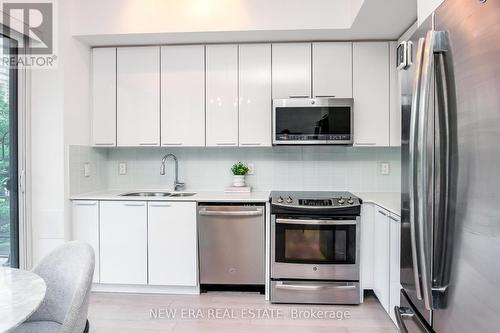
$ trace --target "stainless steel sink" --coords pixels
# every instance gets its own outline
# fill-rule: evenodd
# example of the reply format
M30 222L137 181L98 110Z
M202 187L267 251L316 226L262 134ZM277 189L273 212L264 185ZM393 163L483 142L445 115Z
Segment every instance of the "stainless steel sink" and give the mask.
M118 195L120 196L124 196L131 197L129 196L146 197L164 197L171 196L171 193L169 192L127 192L129 193L125 193Z
M183 192L179 193L173 193L169 196L174 197L188 197L196 195L198 193L190 192Z

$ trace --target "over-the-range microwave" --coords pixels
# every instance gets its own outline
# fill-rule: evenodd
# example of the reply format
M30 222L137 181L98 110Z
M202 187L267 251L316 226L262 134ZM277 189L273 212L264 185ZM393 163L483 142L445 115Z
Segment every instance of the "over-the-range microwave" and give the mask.
M273 99L273 145L315 145L319 144L328 145L336 144L349 145L353 143L353 99L339 98L292 98L288 99Z

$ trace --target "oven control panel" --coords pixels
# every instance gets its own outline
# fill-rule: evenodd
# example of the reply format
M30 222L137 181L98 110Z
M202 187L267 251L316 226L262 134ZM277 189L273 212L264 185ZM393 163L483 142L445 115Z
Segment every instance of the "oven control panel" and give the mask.
M338 196L336 192L313 192L310 194L302 192L300 193L295 193L273 192L271 195L271 204L280 206L302 208L306 209L329 208L338 208L359 206L361 202L358 198L351 194L346 192L339 192Z

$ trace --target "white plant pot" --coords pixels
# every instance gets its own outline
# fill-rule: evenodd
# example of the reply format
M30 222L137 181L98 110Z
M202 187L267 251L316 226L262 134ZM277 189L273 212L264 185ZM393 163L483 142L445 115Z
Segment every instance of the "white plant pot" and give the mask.
M244 187L245 185L245 175L233 175L233 186L238 187Z

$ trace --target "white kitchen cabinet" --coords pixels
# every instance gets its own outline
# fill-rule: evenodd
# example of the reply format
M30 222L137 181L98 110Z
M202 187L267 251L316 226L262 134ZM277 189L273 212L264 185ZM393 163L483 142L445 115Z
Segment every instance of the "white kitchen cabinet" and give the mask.
M389 313L390 301L390 231L389 212L379 207L375 207L374 230L373 267L374 265L374 284L373 289L379 301L385 310Z
M180 45L176 46L165 46L161 48L161 138L162 146L205 146L205 47L201 45Z
M311 43L278 43L272 45L272 90L273 98L311 97Z
M313 57L312 62L313 68L313 72L312 76L313 84L312 88L314 97L325 97L348 98L352 98L352 42L322 42L322 43L312 43L312 53Z
M390 103L389 60L389 42L355 42L353 45L353 87L354 109L354 146L389 146Z
M190 286L196 286L198 281L197 276L197 251L196 202L148 202L148 259L149 285Z
M117 49L117 146L160 146L160 47L123 47Z
M271 85L271 44L244 44L239 46L239 135L239 145L244 147L261 146L271 146L271 130L272 126L271 122L272 108Z
M400 217L396 215L391 213L389 216L390 232L390 300L389 313L392 320L396 323L396 319L394 313L394 307L399 306L400 302L400 291L401 287L400 280L400 262L401 232L401 228Z
M85 242L89 244L93 248L95 257L95 265L93 279L93 283L99 283L100 254L99 245L99 206L98 201L80 200L72 201L72 217L73 235L72 239Z
M92 51L92 69L91 73L92 79L92 144L95 146L116 146L116 48L94 48Z
M147 284L147 206L145 201L100 201L100 258L101 262L100 271L100 282L106 284L138 284L143 285Z
M238 45L228 44L223 45L206 45L206 146L238 146Z
M374 273L374 205L370 203L363 203L361 210L361 221L360 258L361 280L361 286L363 290L368 289L373 289Z
M396 57L397 42L389 42L389 52L390 93L389 91L390 97L390 146L395 147L401 146L401 116L400 93L399 82Z

